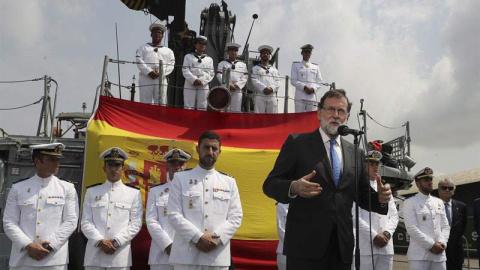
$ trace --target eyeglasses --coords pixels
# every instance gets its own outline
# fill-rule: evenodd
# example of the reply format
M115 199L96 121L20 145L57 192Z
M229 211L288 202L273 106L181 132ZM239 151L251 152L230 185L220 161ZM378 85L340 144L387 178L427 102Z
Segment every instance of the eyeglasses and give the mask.
M450 191L454 190L454 187L441 186L440 189L445 190L443 191L447 190Z
M343 108L337 109L333 107L329 107L327 108L323 108L321 109L327 112L327 113L331 115L335 114L335 112L337 112L339 116L343 116L347 115L347 111L344 109Z

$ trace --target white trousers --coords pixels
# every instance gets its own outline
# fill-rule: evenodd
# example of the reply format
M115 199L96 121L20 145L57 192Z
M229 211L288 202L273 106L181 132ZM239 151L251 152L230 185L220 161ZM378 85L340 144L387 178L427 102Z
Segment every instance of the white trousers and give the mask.
M174 270L228 270L229 267L227 266L205 266L187 265L175 264L174 266Z
M297 113L301 112L305 112L316 111L317 109L317 105L316 107L317 102L313 100L295 100L295 112Z
M42 266L44 267L36 266L24 266L14 267L10 266L9 269L12 270L67 270L69 266L65 265L57 265L55 266Z
M191 90L184 88L184 107L187 109L193 109L195 108L199 110L206 110L207 108L207 96L209 91L208 89L192 90Z
M139 75L139 92L140 102L149 104L162 105L166 105L167 97L167 83L165 78L163 84L163 90L162 95L160 95L159 86L159 80L157 79L153 80L147 76Z
M277 101L276 96L273 95L267 96L256 95L255 99L255 103L254 112L257 113L277 113Z
M233 112L241 112L242 98L242 91L240 90L235 90L234 92L230 92L231 94L231 102L229 106L228 107L228 111Z
M375 270L392 270L393 264L393 255L381 255L375 254L373 256L375 268ZM372 259L371 255L362 255L364 256L360 256L360 269L363 270L367 270L374 269L372 265Z
M172 265L163 264L159 264L157 265L150 265L150 270L174 270L174 266Z
M85 270L128 270L131 268L129 267L99 267L85 266Z
M446 270L446 262L435 262L423 260L410 260L409 263L409 269L412 270Z
M278 270L286 270L286 256L282 254L278 253L277 254L277 266Z

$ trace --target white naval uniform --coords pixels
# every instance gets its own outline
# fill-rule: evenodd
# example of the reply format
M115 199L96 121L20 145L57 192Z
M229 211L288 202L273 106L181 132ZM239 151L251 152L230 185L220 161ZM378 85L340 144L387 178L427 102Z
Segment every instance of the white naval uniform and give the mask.
M194 108L203 110L207 110L207 97L209 89L209 84L213 79L215 75L212 58L205 54L198 56L194 53L185 55L182 70L183 76L185 77L184 92L184 107L188 109L192 109ZM202 83L201 87L192 85L196 79L200 79Z
M256 91L254 113L277 113L277 99L276 95L280 87L280 75L278 71L275 67L271 66L266 67L259 64L252 68L252 81L255 92ZM262 92L266 87L270 87L273 89L273 93L266 95Z
M82 231L88 239L85 255L84 264L85 267L130 267L132 263L130 243L141 229L143 208L141 195L138 189L123 184L121 180L113 183L107 180L105 183L87 188L86 194L83 204L83 212L81 224ZM98 246L98 242L103 239L116 239L120 247L111 255L105 254Z
M166 76L167 76L173 71L175 63L175 57L173 51L169 48L161 45L157 47L151 43L147 43L136 50L136 60L138 69L140 70L138 83L139 85L140 102L151 104L153 99L153 104L167 105L167 91L168 85ZM154 70L159 70L159 61L163 60L163 78L162 82L163 86L163 91L160 96L159 85L160 78L152 79L147 75Z
M406 230L410 237L410 241L407 256L410 265L410 269L419 269L417 263L423 264L426 263L430 265L430 268L425 268L425 270L446 269L446 256L445 251L437 255L428 250L437 242L444 243L446 247L448 241L450 230L446 216L444 205L442 200L429 195L425 195L420 192L404 201L403 213Z
M360 208L359 221L359 248L361 257L360 260L360 269L373 269L371 255L372 257L371 244L372 240L374 258L375 269L382 270L384 269L391 270L393 266L393 258L394 252L393 243L393 239L390 239L388 243L385 247L381 248L373 244L373 240L377 234L388 231L393 238L393 236L399 221L398 212L393 197L392 197L388 204L388 215L381 215L377 213L368 211ZM375 180L370 182L370 186L377 192L377 183ZM352 213L353 217L355 217L355 203L353 204ZM371 214L371 226L370 228L369 216Z
M291 69L291 84L296 88L295 97L295 112L301 112L316 111L317 109L316 105L318 101L317 98L317 93L321 86L322 79L320 69L318 65L313 63L302 60L301 62L293 62ZM305 86L314 88L314 93L310 94L307 94L304 89Z
M216 76L220 83L222 83L223 71L224 68L231 68L230 75L230 83L234 83L236 90L232 91L229 86L226 86L229 91L230 89L231 97L231 102L228 108L228 111L241 112L242 98L242 88L246 85L248 78L248 71L245 63L241 61L237 60L233 61L225 60L218 64L217 72ZM235 66L235 69L232 67Z
M202 266L202 269L209 269L214 266L220 269L228 269L231 263L230 250L230 240L241 225L243 213L237 186L234 178L221 173L213 169L207 171L198 166L193 169L175 173L172 190L170 194L168 206L168 218L170 223L175 230L175 234L169 263L174 264L175 269L188 269L194 266ZM218 235L218 246L205 254L196 247L196 243L205 232Z
M286 257L283 253L284 242L286 223L287 216L288 212L289 204L287 204L277 203L276 207L277 221L277 233L279 237L279 242L276 250L277 256L277 264L278 270L286 270Z
M79 209L77 193L72 183L59 179L53 175L47 178L42 178L36 175L28 179L23 180L14 184L8 195L3 220L4 231L12 242L12 246L10 260L9 264L12 269L23 269L22 267L37 269L44 269L41 267L52 269L60 268L68 264L68 239L77 226ZM40 261L35 260L29 257L27 252L24 248L29 244L33 242L40 242L43 241L49 241L53 251Z
M167 210L168 199L172 188L172 181L158 185L150 189L146 209L146 219L147 227L152 239L149 255L148 263L150 266L151 270L173 270L173 266L169 264L169 255L164 251L169 245L173 243L173 239L175 232L168 221Z

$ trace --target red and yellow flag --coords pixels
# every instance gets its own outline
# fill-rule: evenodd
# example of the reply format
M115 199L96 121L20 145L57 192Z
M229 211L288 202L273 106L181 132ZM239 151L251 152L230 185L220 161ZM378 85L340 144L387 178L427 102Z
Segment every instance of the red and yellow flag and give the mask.
M219 170L235 177L239 190L244 214L241 228L237 232L232 242L232 254L236 269L276 269L276 256L275 251L277 243L275 201L263 195L262 186L265 179L272 168L283 143L289 133L309 132L318 128L318 120L315 112L292 114L252 114L199 111L151 105L102 96L96 113L87 129L87 144L84 180L84 186L104 182L106 178L102 168L103 163L98 154L111 147L119 147L126 151L130 157L125 164L125 173L122 180L141 188L144 204L147 202L149 188L158 183L166 181L165 162L161 156L173 148L180 148L192 155L187 167L195 167L198 163L198 155L195 150L199 136L205 131L214 130L221 138L221 154L215 166ZM134 240L134 269L140 269L147 264L148 254L151 240L145 227Z

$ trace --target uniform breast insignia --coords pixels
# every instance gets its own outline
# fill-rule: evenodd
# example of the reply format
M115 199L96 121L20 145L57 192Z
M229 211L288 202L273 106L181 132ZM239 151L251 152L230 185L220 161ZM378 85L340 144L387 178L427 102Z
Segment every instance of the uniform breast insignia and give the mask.
M189 184L192 185L192 184L197 185L198 183L197 179L194 180L190 179Z
M46 198L53 199L62 199L65 197L61 196L49 196Z
M213 188L213 192L222 192L229 193L232 191L228 190L219 188Z
M189 200L189 207L187 208L192 209L193 209L193 200Z

